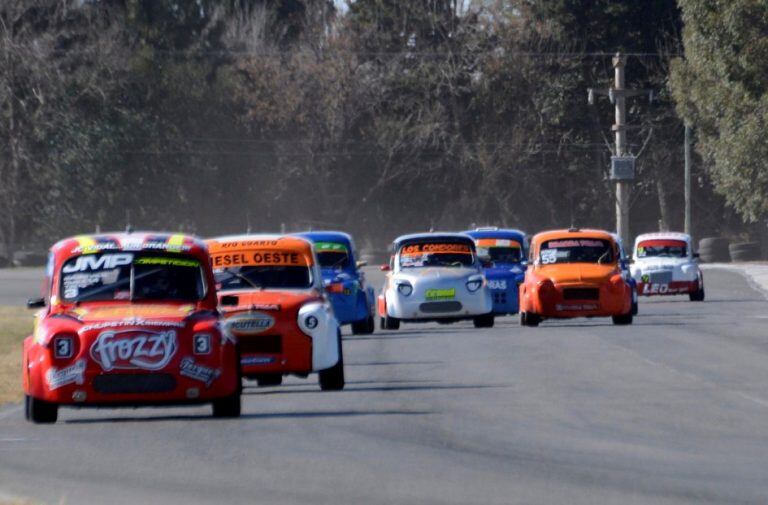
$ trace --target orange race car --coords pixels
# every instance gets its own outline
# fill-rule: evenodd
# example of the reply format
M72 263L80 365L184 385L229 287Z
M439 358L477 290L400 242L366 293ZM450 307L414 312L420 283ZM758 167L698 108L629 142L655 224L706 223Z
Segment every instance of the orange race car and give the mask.
M599 317L612 317L614 325L632 324L632 289L622 274L620 267L620 255L617 243L608 231L572 229L543 232L534 236L530 248L530 258L532 265L527 270L524 282L520 287L520 320L522 326L537 326L544 318Z
M330 303L324 293L322 277L312 244L306 238L272 235L242 235L216 238L207 241L215 276L220 310L224 314L226 327L237 340L242 376L256 380L260 386L281 384L283 375L292 374L305 377L310 373L318 372L321 390L339 390L344 388L344 375L341 333Z

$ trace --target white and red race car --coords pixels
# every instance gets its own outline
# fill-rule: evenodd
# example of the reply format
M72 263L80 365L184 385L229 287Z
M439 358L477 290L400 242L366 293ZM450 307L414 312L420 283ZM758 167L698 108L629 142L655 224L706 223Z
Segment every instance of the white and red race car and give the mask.
M670 232L640 234L635 241L633 256L633 262L630 269L632 276L636 281L638 294L644 296L688 294L691 301L704 301L704 287L703 276L698 264L698 254L693 252L692 241L690 235L682 233Z

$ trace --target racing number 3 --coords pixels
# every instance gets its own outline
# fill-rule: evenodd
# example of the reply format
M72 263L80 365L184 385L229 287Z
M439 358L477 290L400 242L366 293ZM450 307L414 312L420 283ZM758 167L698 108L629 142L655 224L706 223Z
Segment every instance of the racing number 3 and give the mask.
M194 336L193 345L195 354L210 354L211 348L210 335L206 334L198 334Z

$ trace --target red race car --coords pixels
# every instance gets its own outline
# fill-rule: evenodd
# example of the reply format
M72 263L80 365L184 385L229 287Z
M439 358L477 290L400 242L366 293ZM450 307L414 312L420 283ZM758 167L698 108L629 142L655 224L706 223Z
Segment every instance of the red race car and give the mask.
M218 312L214 280L206 245L201 240L182 235L126 233L109 235L80 236L63 240L52 246L46 270L44 297L28 301L28 306L41 308L36 317L34 333L23 341L22 375L27 419L37 423L52 423L57 420L58 406L129 406L212 403L215 417L235 417L240 415L240 381L235 340L225 332Z

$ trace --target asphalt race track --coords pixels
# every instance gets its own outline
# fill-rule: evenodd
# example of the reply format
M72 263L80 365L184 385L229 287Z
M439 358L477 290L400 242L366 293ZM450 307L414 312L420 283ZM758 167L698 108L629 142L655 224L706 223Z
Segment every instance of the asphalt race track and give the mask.
M129 410L62 410L58 425L37 427L24 421L19 405L0 407L0 492L57 504L106 503L397 504L497 504L532 503L593 504L616 503L768 503L768 302L737 273L712 270L707 271L707 302L694 304L681 297L641 302L640 314L631 327L615 327L604 319L547 322L538 328L521 328L513 316L497 320L496 328L476 332L468 322L449 326L404 324L401 331L347 338L344 350L348 383L344 392L320 393L316 380L289 379L283 386L268 388L246 387L243 418L235 420L212 420L209 407Z

